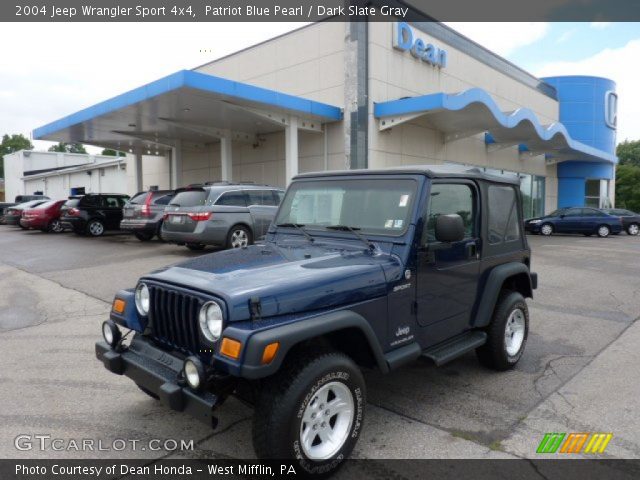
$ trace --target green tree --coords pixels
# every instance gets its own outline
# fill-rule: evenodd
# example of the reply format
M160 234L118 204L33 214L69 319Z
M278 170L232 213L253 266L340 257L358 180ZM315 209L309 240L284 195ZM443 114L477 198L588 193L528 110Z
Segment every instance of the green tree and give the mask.
M111 149L104 149L101 153L101 155L110 156L126 157L126 153L119 151L118 151Z
M60 142L56 145L53 145L47 150L51 152L72 153L77 153L86 154L87 152L84 146L80 143L68 143Z
M2 136L2 141L0 145L0 178L4 178L4 155L6 155L24 149L33 149L33 145L28 138L21 134L13 134L10 136L6 134Z
M636 212L640 212L640 165L628 163L626 164L619 164L616 168L616 206L620 208L625 208Z
M617 145L616 154L619 158L619 165L631 165L640 166L640 140L631 141L626 140Z

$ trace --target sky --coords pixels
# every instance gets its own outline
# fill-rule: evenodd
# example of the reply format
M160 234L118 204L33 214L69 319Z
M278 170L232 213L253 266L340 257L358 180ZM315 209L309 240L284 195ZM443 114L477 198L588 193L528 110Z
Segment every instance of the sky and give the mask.
M33 129L86 107L182 69L189 69L299 27L304 24L288 23L191 23L187 24L113 23L70 24L52 23L29 24L5 23L0 30L0 45L13 47L3 49L0 65L0 133L22 133L28 136ZM640 139L640 90L637 86L640 76L640 23L447 23L451 27L537 76L578 74L604 76L616 80L619 98L618 140ZM49 142L35 142L37 148L47 149ZM89 149L95 153L101 149Z

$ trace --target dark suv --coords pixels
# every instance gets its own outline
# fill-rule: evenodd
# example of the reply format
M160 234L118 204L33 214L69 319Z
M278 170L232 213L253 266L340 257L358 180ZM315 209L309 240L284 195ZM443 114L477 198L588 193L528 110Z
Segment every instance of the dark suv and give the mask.
M538 277L530 271L531 254L523 228L521 196L518 183L473 169L437 167L408 167L404 169L333 172L300 175L293 179L263 245L209 254L144 275L135 288L118 292L108 321L103 324L104 341L96 343L96 355L111 372L131 378L145 392L173 410L183 411L215 426L214 410L232 393L255 405L253 444L259 458L289 458L299 468L310 473L330 473L349 455L363 429L367 391L360 367L377 368L386 374L423 356L440 365L475 350L480 363L497 370L513 369L523 354L529 329L529 312L525 298L532 297ZM134 331L125 344L120 328Z
M60 219L63 227L71 229L77 234L81 235L100 236L107 230L118 230L122 219L122 210L129 197L128 195L118 194L87 194L83 196L70 197L61 210L61 214Z
M120 229L126 231L132 232L141 241L147 241L152 239L156 235L161 239L161 230L163 217L165 208L171 200L175 194L173 190L153 190L146 192L141 192L135 195L123 208L123 219L120 224Z
M263 185L218 182L201 185L194 185L178 191L165 210L161 233L164 240L186 246L193 250L201 250L207 245L221 246L228 248L242 248L251 244L257 239L265 235L270 224L274 217L284 192L274 187Z

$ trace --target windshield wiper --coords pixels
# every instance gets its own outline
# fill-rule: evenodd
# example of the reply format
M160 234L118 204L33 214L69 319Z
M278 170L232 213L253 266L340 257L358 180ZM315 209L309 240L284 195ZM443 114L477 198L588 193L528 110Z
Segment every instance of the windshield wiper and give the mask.
M305 226L304 224L292 223L279 223L281 224L276 224L276 227L291 228L295 228L301 232L310 242L314 242L315 238L308 233L303 227Z
M359 239L371 250L375 250L375 245L366 238L366 237L357 231L361 229L358 227L353 227L346 225L330 225L325 227L326 229L342 231L348 231L355 235Z

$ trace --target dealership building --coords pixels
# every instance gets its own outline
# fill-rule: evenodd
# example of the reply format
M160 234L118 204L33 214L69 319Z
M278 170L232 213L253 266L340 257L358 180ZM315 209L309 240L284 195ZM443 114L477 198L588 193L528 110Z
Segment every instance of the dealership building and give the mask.
M438 22L395 22L347 23L327 21L315 23L190 70L178 72L35 129L33 139L83 143L129 152L126 169L131 178L129 194L155 185L164 189L208 181L228 180L285 186L298 172L344 169L378 168L422 164L471 164L494 174L519 176L527 217L567 206L606 206L614 199L615 148L617 97L613 80L583 76L538 78Z

